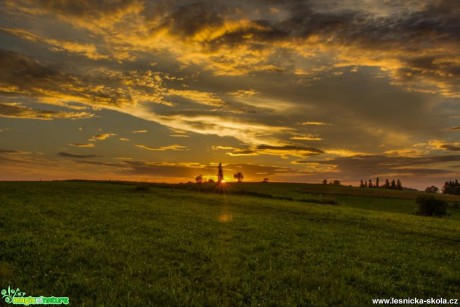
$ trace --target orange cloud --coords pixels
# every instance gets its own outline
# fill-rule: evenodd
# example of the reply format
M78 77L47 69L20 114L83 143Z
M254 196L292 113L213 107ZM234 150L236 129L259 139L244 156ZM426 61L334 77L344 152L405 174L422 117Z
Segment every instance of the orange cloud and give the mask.
M104 133L96 135L89 139L90 142L100 141L105 140L111 137L116 136L116 134L112 133Z
M152 151L165 151L169 150L176 151L180 151L187 150L187 147L185 146L175 144L173 145L164 146L156 148L145 145L139 144L134 146L136 146L136 147Z
M50 120L57 119L81 119L90 118L94 116L93 114L85 112L71 112L48 110L38 110L26 107L20 104L16 103L0 103L0 117L14 118L27 119Z
M70 145L75 147L86 148L92 148L96 146L92 143L71 143Z

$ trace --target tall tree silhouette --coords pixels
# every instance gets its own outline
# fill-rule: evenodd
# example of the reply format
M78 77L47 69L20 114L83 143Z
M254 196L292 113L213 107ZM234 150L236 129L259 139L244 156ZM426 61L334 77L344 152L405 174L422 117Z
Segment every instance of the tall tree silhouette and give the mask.
M397 178L396 189L403 190L403 187L401 181L398 179Z
M390 183L388 179L388 177L385 181L384 187L385 189L389 189L390 187Z
M217 180L219 184L222 183L222 182L224 178L222 163L220 162L218 166Z
M201 184L203 181L203 177L201 174L199 175L195 178L195 181L199 184Z
M379 181L379 177L377 177L376 180L375 187L377 188L381 187L378 185L380 185Z

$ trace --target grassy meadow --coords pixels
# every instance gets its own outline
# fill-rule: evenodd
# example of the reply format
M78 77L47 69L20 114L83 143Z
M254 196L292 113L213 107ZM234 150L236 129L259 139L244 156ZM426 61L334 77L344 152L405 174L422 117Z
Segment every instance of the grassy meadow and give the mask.
M69 181L65 182L0 182L0 287L16 287L32 296L69 296L71 306L218 306L261 305L370 306L373 298L439 298L460 298L460 198L448 197L450 216L442 218L414 216L416 192L367 189L331 186L281 183L231 183L220 193L214 193L215 184L137 184L101 182Z

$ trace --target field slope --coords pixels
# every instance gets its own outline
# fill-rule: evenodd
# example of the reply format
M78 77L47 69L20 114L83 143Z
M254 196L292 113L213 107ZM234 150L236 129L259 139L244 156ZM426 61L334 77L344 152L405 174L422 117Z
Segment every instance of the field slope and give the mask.
M253 195L203 193L171 186L138 186L126 184L83 182L0 182L0 287L17 287L33 296L69 296L71 304L80 306L211 305L225 306L244 305L281 305L352 306L371 305L371 298L429 298L433 297L460 298L460 221L453 218L429 218L382 210L366 210L365 204L353 205L353 198L340 205L316 204L295 200L298 196L307 199L312 191L303 191L301 186L285 186L295 189L294 200L262 197L252 187ZM263 189L283 195L281 185L265 184Z

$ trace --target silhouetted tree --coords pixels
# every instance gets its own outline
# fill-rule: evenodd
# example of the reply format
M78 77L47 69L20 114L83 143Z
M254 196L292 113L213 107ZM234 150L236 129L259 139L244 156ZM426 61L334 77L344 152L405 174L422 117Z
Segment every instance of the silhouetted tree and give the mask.
M328 183L327 179L325 179L321 182L324 184L327 184Z
M201 184L203 181L203 177L200 173L200 175L196 176L195 181L199 184Z
M214 179L210 178L209 180L208 178L208 183L214 183L215 182Z
M264 178L262 182L264 183L268 183L269 182L269 178Z
M385 181L384 187L385 189L389 189L390 187L390 183L388 179L388 177Z
M335 185L341 185L341 184L340 180L334 180L332 184Z
M394 179L392 179L391 184L391 189L396 189L396 183Z
M396 189L403 190L403 187L401 181L398 179L397 178Z
M370 178L368 182L368 187L373 187L372 181Z
M439 191L438 187L434 186L430 186L426 188L425 191L425 192L430 193L437 193Z
M442 192L445 194L449 194L460 195L460 185L457 179L454 181L445 182L444 187L443 185Z
M363 188L365 187L365 185L362 179L360 181L360 187Z
M242 172L238 172L236 173L235 173L233 177L238 180L239 183L241 183L244 178L244 176Z
M219 184L222 183L222 182L224 178L222 163L220 162L218 166L217 181Z
M375 186L377 188L381 187L378 185L380 185L379 182L379 178L377 176Z

